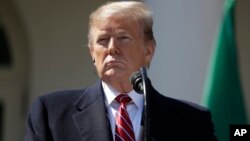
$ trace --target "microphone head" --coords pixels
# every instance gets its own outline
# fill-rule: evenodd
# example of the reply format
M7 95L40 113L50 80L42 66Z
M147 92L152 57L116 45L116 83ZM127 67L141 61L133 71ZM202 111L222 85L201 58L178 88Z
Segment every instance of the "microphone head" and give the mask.
M133 86L133 88L137 93L142 94L143 94L143 83L142 76L140 72L141 71L139 71L132 73L132 74L129 79L131 83Z

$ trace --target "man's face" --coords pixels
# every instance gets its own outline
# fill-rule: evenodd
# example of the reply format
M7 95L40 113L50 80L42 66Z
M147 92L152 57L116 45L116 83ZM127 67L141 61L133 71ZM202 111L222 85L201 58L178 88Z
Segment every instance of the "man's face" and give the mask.
M110 79L117 80L124 80L128 81L129 77L133 72L138 71L140 67L145 66L150 62L154 52L154 47L151 43L146 43L143 38L143 32L138 21L122 18L109 17L109 18L97 24L93 28L92 37L92 41L90 49L91 56L95 61L95 65L99 76L102 80L107 81L112 80Z

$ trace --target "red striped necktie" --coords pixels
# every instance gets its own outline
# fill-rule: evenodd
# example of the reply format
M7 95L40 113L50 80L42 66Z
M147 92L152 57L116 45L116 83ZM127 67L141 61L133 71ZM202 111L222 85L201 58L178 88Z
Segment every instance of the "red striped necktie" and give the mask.
M135 137L131 120L130 119L126 109L126 104L130 102L131 100L131 98L126 94L119 94L121 95L117 96L115 100L120 103L119 111L118 112L116 116L115 134L115 141L135 141Z

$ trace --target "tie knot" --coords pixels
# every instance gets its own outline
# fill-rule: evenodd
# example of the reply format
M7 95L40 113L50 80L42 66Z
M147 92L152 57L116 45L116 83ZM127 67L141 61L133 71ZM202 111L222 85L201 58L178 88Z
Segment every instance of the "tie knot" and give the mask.
M116 101L123 105L125 105L132 100L127 94L122 94L118 95L115 99Z

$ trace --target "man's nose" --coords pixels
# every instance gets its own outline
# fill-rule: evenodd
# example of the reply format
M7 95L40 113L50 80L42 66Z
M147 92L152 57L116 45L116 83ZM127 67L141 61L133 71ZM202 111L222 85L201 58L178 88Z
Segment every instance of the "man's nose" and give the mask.
M111 38L109 43L108 50L109 54L119 54L120 50L119 51L118 40L114 38Z

